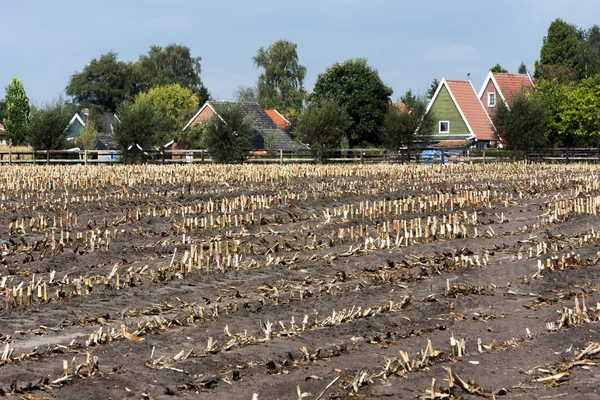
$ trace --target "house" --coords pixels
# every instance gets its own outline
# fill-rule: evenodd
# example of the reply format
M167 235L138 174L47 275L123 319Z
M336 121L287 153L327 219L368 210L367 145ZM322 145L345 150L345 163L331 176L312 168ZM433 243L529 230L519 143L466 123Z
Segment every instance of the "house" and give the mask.
M470 81L447 80L443 78L428 105L427 112L434 111L436 119L432 134L435 145L447 141L452 141L452 147L456 147L459 140L464 142L466 147L471 141L475 141L477 147L484 148L494 144L497 140L492 122Z
M5 127L4 124L0 123L0 146L6 146L7 144Z
M289 133L291 129L291 123L281 114L276 110L275 109L272 109L268 110L264 110L267 114L280 128Z
M522 91L528 93L532 91L534 86L531 77L527 74L498 73L490 71L488 74L478 95L479 99L486 109L489 115L492 116L497 108L498 101L503 100L509 107L513 97Z
M104 114L100 116L100 126L96 128L98 129L95 148L97 150L115 150L116 146L114 130L114 127L118 121L118 117L115 115ZM78 137L85 126L90 114L90 110L86 108L79 112L75 113L67 128L67 141L71 141Z
M210 120L214 116L219 115L218 111L220 107L239 104L242 110L254 123L256 127L252 140L252 146L254 150L279 149L292 151L297 149L297 145L290 135L277 125L260 105L255 102L241 102L237 103L231 102L217 102L209 101L204 104L185 126L183 130L190 128L197 124Z

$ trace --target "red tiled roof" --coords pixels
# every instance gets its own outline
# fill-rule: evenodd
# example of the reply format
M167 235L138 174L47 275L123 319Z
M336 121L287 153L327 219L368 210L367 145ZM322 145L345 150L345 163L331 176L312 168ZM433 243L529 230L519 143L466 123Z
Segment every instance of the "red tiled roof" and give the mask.
M466 147L472 144L472 141L468 140L444 140L439 142L439 143L434 146L437 148L443 148L462 147Z
M478 140L495 140L494 131L492 127L492 123L487 113L479 99L474 89L469 81L458 81L446 80L448 87L458 106L462 112L467 123L470 127L473 134L475 134Z
M406 111L406 105L402 102L398 103L392 103L392 106L397 108L401 111L403 112Z
M524 89L527 93L533 90L533 84L528 74L495 73L493 73L494 80L496 81L498 88L505 100L508 102L522 90Z
M264 110L267 114L281 129L286 130L291 126L290 122L281 115L277 110L273 109L269 110Z
M4 125L1 122L0 124L0 136L2 136L6 134Z

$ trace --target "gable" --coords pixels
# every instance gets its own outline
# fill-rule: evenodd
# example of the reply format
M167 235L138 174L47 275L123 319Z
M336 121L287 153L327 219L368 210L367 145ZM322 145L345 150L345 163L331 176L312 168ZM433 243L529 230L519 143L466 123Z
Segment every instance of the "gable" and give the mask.
M430 109L434 114L436 118L436 122L434 125L432 133L434 135L440 135L439 130L439 121L450 121L450 131L448 135L468 135L471 133L469 129L461 115L459 110L454 102L446 85L444 84L440 84L442 85L437 94Z
M71 122L67 128L67 134L66 136L67 140L73 139L77 137L81 132L84 126L79 118L74 118Z

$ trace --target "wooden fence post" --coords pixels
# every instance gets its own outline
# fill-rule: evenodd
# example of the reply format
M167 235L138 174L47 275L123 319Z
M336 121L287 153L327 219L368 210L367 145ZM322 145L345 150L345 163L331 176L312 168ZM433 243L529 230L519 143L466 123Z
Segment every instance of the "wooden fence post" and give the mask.
M284 164L283 163L283 150L281 149L279 149L279 151L280 165Z
M84 149L84 165L86 165L87 167L88 161L88 153L87 149Z
M363 164L363 149L360 149L360 164Z

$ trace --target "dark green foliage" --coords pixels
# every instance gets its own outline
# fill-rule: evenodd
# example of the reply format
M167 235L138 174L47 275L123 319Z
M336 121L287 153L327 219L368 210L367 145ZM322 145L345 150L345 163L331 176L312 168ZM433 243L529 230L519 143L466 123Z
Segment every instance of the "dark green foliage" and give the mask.
M6 110L4 120L6 135L8 142L13 145L23 145L26 141L26 136L29 128L30 108L29 100L25 92L22 82L15 76L6 89Z
M93 59L82 71L71 76L69 83L66 88L66 94L73 97L76 102L82 105L94 105L104 113L114 113L123 100L131 99L137 90L134 75L134 66L130 63L122 62L117 60L117 53L111 52L103 55L98 59Z
M508 71L502 67L498 62L496 65L490 68L490 71L496 73L507 73Z
M155 87L177 84L192 91L198 98L199 104L203 104L211 97L200 79L201 67L201 57L192 57L190 48L182 45L170 44L165 47L157 46L152 46L147 55L142 55L136 65L137 81L139 91L144 92Z
M165 138L171 133L171 127L168 119L164 117L159 111L154 108L153 103L148 101L132 103L128 101L121 104L118 111L119 121L115 128L115 132L117 147L122 151L124 162L136 162L144 159L144 154L135 146L138 145L145 150L153 150L160 147L165 144Z
M208 121L202 123L201 134L201 145L208 150L213 160L219 163L231 163L242 162L247 151L250 150L252 137L255 127L252 121L243 111L239 104L232 103L219 105L217 111L219 115L216 115Z
M394 106L390 106L386 115L384 127L382 134L382 141L385 147L391 151L396 152L403 148L407 148L409 153L416 148L423 147L430 142L434 126L436 122L437 118L432 111L426 113L427 107L426 99L422 98L415 98L412 104L408 105L403 109Z
M600 74L600 26L595 25L585 32L583 40L581 44L578 62L579 70L579 78L584 79Z
M323 162L326 158L328 152L332 149L339 149L346 130L350 126L351 121L345 110L338 105L334 100L325 99L320 102L310 102L300 115L294 133L302 142L310 145L311 149L316 156L318 162Z
M530 99L522 92L512 98L510 108L502 101L498 101L498 107L492 119L498 138L504 142L510 150L523 151L527 151L548 146L548 141L546 135L546 111L543 104L534 100Z
M434 79L431 84L427 92L427 101L430 101L433 97L440 83L437 79Z
M285 40L279 40L266 49L261 47L253 58L254 64L259 68L265 69L260 75L258 81L258 101L264 109L278 109L284 116L297 115L300 111L306 95L303 84L307 69L299 63L296 44Z
M523 62L522 61L518 68L517 72L520 74L527 74L528 72L526 64Z
M331 98L343 108L351 119L351 123L346 132L351 147L377 145L381 144L380 134L388 107L392 90L382 82L377 71L368 65L366 59L350 59L341 63L337 63L327 69L324 73L319 75L312 94L310 100L318 103Z
M36 150L59 150L65 148L66 144L67 127L75 112L75 108L61 99L45 107L36 110L31 113L29 129L26 138L26 142Z
M411 108L415 105L419 98L413 94L411 89L408 89L404 95L400 97L400 100L406 107Z
M1 99L3 100L0 100L0 123L4 123L3 122L6 117L7 109L7 104L5 99Z
M555 78L565 82L576 78L578 74L578 60L580 57L581 44L583 37L583 32L574 25L566 22L561 19L557 19L550 24L547 35L543 40L543 44L540 53L540 60L536 61L534 74L535 78L540 78L550 80Z

